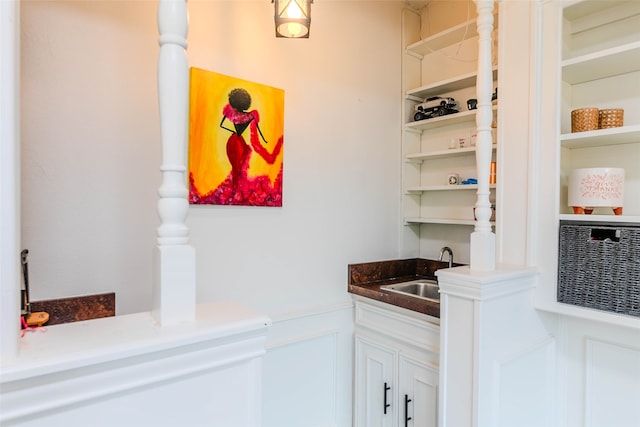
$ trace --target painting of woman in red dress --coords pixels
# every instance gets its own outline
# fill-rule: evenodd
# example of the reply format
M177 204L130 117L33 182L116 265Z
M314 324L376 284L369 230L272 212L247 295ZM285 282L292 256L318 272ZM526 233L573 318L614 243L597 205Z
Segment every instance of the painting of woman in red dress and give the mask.
M196 69L192 69L190 129L189 177L190 181L189 200L191 204L205 204L259 206L282 206L282 149L283 145L282 122L277 125L261 123L261 116L257 108L251 109L253 99L247 87L257 85L224 76L225 87L231 84L238 85L227 91L224 106L216 111L208 100L215 99L221 85L216 84L213 91L202 91L197 78L194 83L193 74ZM270 113L278 111L271 119L282 118L283 97L266 96L272 101L276 101L276 108L263 108ZM274 95L274 88L265 87L268 95ZM265 135L272 135L275 143L268 141L272 138ZM214 123L218 123L217 130L213 129ZM264 88L257 93L265 94Z

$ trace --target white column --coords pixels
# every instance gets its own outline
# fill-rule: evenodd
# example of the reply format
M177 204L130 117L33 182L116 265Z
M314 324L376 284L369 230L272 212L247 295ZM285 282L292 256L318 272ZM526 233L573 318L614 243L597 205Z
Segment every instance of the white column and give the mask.
M490 271L495 269L495 235L492 231L490 222L491 212L489 181L489 173L492 151L491 121L493 115L491 101L492 86L491 35L493 28L493 0L475 0L478 14L477 23L479 38L478 61L478 71L476 88L478 103L476 118L477 131L476 158L478 185L476 208L476 224L470 240L470 265L472 270L483 271Z
M18 0L0 1L0 76L0 161L0 317L0 350L0 359L6 361L17 357L20 334L20 286L21 282L20 259L21 244L20 231L20 138L19 103L20 38L19 34L20 12Z
M195 251L188 243L188 229L185 222L188 211L186 180L186 156L188 112L188 95L189 79L186 55L188 23L186 0L160 0L158 8L158 21L160 50L158 65L158 93L160 113L162 152L162 183L159 189L158 211L161 221L157 234L157 244L154 255L154 293L153 310L154 318L163 325L168 325L195 320Z

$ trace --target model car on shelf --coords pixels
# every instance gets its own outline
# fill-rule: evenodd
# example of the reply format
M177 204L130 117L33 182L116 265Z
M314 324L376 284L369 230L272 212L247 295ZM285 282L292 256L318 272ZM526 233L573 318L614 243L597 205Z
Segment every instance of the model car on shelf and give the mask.
M458 104L454 98L435 96L424 99L426 100L419 104L415 105L414 110L415 110L414 119L416 121L427 119L434 117L441 116L458 112Z
M472 98L467 100L467 106L468 110L473 110L477 109L477 102L478 102L476 98ZM498 88L496 87L494 92L493 93L491 98L492 104L497 102L498 96Z

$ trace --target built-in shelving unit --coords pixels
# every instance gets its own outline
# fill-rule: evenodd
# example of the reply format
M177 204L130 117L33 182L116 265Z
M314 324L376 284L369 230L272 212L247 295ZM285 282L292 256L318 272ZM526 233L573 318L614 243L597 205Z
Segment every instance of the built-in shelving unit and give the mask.
M469 178L477 178L477 169L475 163L475 148L471 142L476 126L476 110L467 110L467 100L476 97L477 62L470 62L467 58L476 58L478 49L476 19L471 19L419 40L405 40L403 63L403 78L404 116L402 145L403 161L402 169L403 219L404 229L403 236L404 256L435 257L443 245L452 247L458 261L469 262L469 236L475 223L473 214L478 186L474 184L460 185L447 185L449 174L459 175L460 181ZM458 112L421 120L414 121L414 106L434 96L455 98L458 104ZM405 34L420 34L421 20L405 19ZM494 88L497 80L497 66L493 67ZM456 58L457 50L465 51L464 58ZM493 150L493 159L497 158L495 144ZM498 107L496 102L493 109L496 117ZM494 196L495 183L490 190ZM494 18L494 28L499 20ZM457 143L462 139L464 144Z
M540 230L547 236L539 239L538 261L543 267L540 285L536 289L536 307L569 316L625 326L640 327L640 318L558 301L559 263L564 262L559 247L560 221L569 221L589 227L613 227L621 229L640 225L640 110L640 2L625 0L576 0L569 2L547 2L542 7L543 13L539 30L543 43L538 53L542 72L536 77L541 89L540 158L546 162L538 168L541 192L541 197L553 196L556 200L538 208ZM576 168L621 168L625 169L623 215L615 215L611 207L596 207L592 214L574 214L572 207L568 205L568 178ZM571 125L571 111L588 107L624 110L624 124L619 127L573 132ZM593 286L614 286L607 281L590 277Z
M560 70L561 130L559 135L561 176L560 181L561 190L560 213L562 217L582 220L581 215L572 215L565 197L567 184L565 178L573 169L585 167L620 167L625 169L625 204L622 217L604 214L604 208L600 208L597 215L586 216L590 221L607 222L635 222L640 214L640 166L640 31L640 2L611 0L606 2L596 1L585 1L575 2L562 9L562 29ZM571 133L570 116L572 110L583 107L610 108L624 108L624 126L613 128Z

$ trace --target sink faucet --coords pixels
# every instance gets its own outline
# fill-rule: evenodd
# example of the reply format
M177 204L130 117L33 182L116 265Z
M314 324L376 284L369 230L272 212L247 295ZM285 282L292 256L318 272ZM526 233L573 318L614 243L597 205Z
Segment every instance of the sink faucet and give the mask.
M451 248L447 246L446 246L442 248L440 252L439 261L443 261L444 253L447 252L448 254L448 262L449 266L447 267L451 268L453 263L453 253Z

